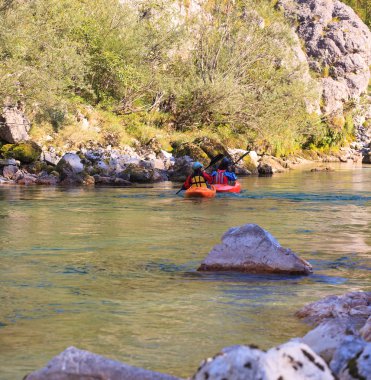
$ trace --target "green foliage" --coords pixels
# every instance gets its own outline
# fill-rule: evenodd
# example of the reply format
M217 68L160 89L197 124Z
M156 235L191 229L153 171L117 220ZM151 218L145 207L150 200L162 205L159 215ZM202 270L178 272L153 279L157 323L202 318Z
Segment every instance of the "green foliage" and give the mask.
M343 2L351 6L355 11L368 26L371 27L371 4L370 0L343 0Z
M280 13L273 10L272 4L264 0L209 0L203 4L212 17L202 15L188 16L182 20L176 10L179 0L142 0L139 9L132 6L130 2L121 3L116 0L14 0L0 5L0 97L10 103L23 101L37 126L51 125L58 136L53 140L75 145L81 140L98 139L96 130L82 131L73 116L84 104L92 105L100 116L91 121L101 132L103 140L114 145L144 143L156 136L164 149L171 150L170 141L190 142L199 137L215 138L228 145L245 148L248 140L276 155L289 154L308 142L321 139L323 132L316 116L307 114L306 107L317 96L311 83L302 82L303 68L289 47L294 43L291 31ZM183 5L188 9L189 3L184 0ZM266 27L260 27L263 20Z

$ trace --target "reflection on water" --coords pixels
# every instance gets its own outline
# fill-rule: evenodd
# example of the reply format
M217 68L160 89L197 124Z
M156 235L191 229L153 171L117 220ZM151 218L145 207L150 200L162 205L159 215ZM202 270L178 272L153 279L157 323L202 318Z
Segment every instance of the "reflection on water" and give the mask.
M83 189L0 187L0 257L0 379L15 379L45 364L50 358L71 344L132 364L181 376L190 376L204 356L212 355L224 346L241 343L253 343L265 348L305 333L309 329L292 314L305 303L329 294L370 288L371 218L371 169L339 169L335 172L323 173L295 172L269 178L248 178L241 180L245 192L235 195L224 195L206 201L187 199L175 195L176 186L169 183L139 189L115 188ZM283 246L290 247L312 263L315 273L310 276L253 275L232 273L198 273L195 268L227 229L244 223L257 223L275 236Z

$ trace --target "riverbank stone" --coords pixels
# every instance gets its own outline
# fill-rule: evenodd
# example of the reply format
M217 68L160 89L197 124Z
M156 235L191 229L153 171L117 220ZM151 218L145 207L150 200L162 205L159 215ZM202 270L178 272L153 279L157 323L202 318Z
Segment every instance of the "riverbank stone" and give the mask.
M297 312L296 316L304 320L308 323L315 325L317 325L326 320L336 318L347 319L357 327L362 327L371 314L371 292L361 292L351 292L341 295L334 295L328 296L318 301L306 305Z
M369 342L371 342L371 314L370 316L363 327L360 329L360 333L363 338L364 339Z
M43 368L26 376L24 380L73 380L82 379L119 380L180 380L172 376L135 367L109 359L99 355L72 347L70 347L55 357Z
M348 319L335 318L327 320L320 324L315 328L307 333L304 337L300 339L300 342L307 344L315 352L320 356L328 363L332 360L334 354L338 347L340 347L345 338L350 335L358 335L356 329Z
M312 266L306 261L299 257L289 249L283 248L271 234L256 224L248 224L231 228L223 235L221 244L215 245L198 269L200 271L236 271L252 273L273 273L296 274L310 274L312 271Z
M337 349L331 362L330 367L339 380L371 380L371 343L366 342L359 337L353 336L347 336L342 343Z
M291 379L300 380L334 380L334 377L325 362L305 344L294 342L288 342L265 352L254 346L234 346L225 348L213 357L205 360L192 378L192 380L223 380L227 379L236 380L287 380Z

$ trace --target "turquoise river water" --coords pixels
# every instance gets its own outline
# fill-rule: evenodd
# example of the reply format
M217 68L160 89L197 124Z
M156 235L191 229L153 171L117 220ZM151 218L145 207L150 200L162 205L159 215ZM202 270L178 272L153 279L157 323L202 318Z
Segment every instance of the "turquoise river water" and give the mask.
M98 188L0 187L0 380L21 379L26 374L45 365L52 357L71 345L137 366L185 377L192 375L202 359L229 345L251 343L267 348L306 333L310 327L295 318L294 312L306 303L328 295L371 288L371 167L356 168L338 165L333 173L312 173L308 170L296 171L267 178L245 178L241 180L244 190L240 195L224 195L208 200L190 200L174 195L178 184L164 183L145 188ZM227 229L245 223L256 223L270 232L284 247L288 247L313 264L315 274L308 276L292 276L209 273L199 273L195 269Z

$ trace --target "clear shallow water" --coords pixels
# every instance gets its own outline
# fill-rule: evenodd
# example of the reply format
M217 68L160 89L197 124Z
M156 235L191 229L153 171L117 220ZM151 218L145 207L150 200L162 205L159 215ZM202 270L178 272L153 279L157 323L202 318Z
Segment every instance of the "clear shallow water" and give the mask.
M305 333L309 328L293 316L294 312L306 303L329 294L339 294L347 291L371 289L371 168L338 167L336 171L327 173L293 172L269 178L246 178L241 181L245 191L239 195L223 195L211 200L191 200L173 195L177 189L170 183L157 185L153 188L123 189L113 188L83 189L0 187L0 380L20 379L27 373L41 367L55 355L70 345L85 349L138 366L186 377L194 372L202 358L215 354L221 347L241 343L253 343L266 348ZM312 263L315 273L309 277L293 276L197 273L195 268L227 229L245 223L257 223L275 236L283 246L290 248Z

